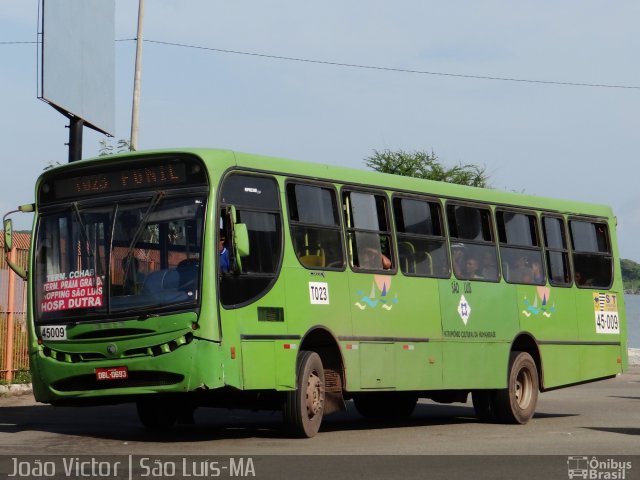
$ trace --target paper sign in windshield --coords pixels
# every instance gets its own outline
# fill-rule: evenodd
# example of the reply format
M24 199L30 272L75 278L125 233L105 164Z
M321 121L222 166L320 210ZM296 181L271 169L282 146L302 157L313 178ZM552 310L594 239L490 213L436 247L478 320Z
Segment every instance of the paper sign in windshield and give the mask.
M103 304L103 282L101 277L95 276L93 269L88 269L56 274L47 275L47 280L43 286L43 295L41 303L41 312L52 312L84 308L90 308L101 307Z

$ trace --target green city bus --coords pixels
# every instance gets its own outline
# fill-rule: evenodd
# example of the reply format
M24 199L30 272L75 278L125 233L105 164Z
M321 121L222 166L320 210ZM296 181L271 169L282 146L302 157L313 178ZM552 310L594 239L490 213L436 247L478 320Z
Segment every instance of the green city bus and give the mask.
M282 410L285 428L294 436L311 437L318 432L324 415L344 409L349 399L364 417L398 418L410 415L421 397L444 403L468 401L469 393L480 420L525 424L534 414L539 392L615 376L627 368L627 347L623 289L616 240L616 219L608 207L221 150L194 149L128 153L70 163L44 172L36 183L36 204L20 207L36 214L29 272L19 272L28 282L29 353L34 395L37 401L58 405L92 405L135 401L141 422L150 429L169 428L201 406Z

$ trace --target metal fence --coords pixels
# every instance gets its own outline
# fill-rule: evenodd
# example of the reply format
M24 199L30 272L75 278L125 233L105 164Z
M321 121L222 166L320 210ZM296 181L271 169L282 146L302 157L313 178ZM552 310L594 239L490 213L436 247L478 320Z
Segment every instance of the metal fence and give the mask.
M12 271L8 267L4 253L0 257L0 381L11 382L21 373L29 369L26 320L26 296L27 292L26 283ZM11 253L11 261L26 269L28 264L29 252L30 234L14 232L14 244L16 248ZM2 232L0 230L0 248L4 249Z

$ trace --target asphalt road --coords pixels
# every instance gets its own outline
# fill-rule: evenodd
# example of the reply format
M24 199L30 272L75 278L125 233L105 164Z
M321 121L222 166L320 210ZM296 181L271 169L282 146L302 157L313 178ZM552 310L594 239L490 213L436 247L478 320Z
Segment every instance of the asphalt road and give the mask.
M634 469L627 472L626 479L640 473L640 392L640 367L631 367L629 372L614 379L544 393L540 396L536 416L525 426L480 423L475 417L471 403L443 405L421 400L412 417L405 421L391 423L366 420L360 417L350 403L346 412L327 417L319 434L313 439L289 439L280 430L280 413L199 409L195 415L196 425L180 425L170 433L159 435L145 431L139 422L133 405L74 408L53 407L36 403L30 395L0 398L0 453L4 455L196 455L365 455L382 456L365 467L366 478L385 478L376 462L381 462L385 455L546 455L565 456L560 463L566 471L566 456L633 456ZM530 457L531 468L536 469L536 457ZM463 456L459 463L472 467ZM346 458L333 462L334 467ZM563 470L560 478L568 478Z

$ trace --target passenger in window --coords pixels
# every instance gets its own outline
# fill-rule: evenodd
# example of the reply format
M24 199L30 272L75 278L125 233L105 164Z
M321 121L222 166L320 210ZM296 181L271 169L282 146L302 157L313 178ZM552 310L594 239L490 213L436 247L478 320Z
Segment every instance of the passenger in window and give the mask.
M521 255L517 257L517 258L513 267L511 267L510 274L510 281L518 283L533 283L533 275L532 270L529 264L529 261L526 255Z
M579 271L575 271L575 283L580 286L593 286L595 283L593 279L587 277Z
M457 278L461 278L465 276L464 274L466 270L465 266L464 257L465 257L464 246L461 244L454 244L451 246L452 256L452 264L454 273Z
M392 264L391 260L385 255L377 249L370 247L365 247L359 254L359 264L360 268L371 269L382 269L387 270L391 268Z
M536 284L540 284L545 283L545 279L543 273L541 263L538 261L532 261L531 264L532 283Z
M481 279L484 277L480 273L480 268L478 260L475 258L469 257L466 262L466 273L465 277L471 279Z
M228 273L230 268L229 257L229 253L225 245L226 240L224 235L220 234L219 243L220 270L223 273Z

